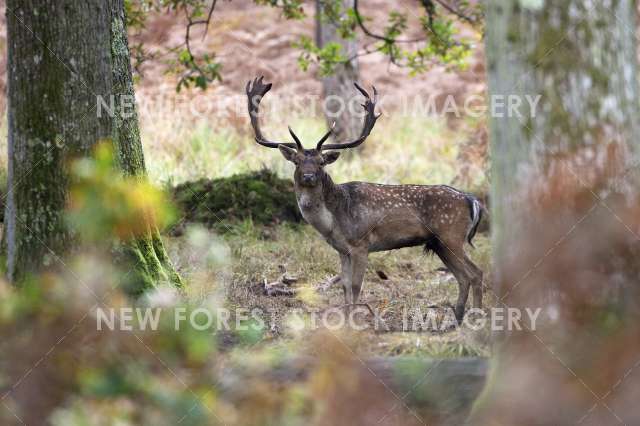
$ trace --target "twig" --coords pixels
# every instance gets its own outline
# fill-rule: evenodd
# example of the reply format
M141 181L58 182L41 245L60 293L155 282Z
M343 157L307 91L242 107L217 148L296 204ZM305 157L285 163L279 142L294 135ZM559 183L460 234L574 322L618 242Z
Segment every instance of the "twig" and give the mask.
M197 20L193 20L193 18L189 12L187 5L183 5L183 10L188 22L186 28L184 45L188 53L190 58L190 62L194 69L204 76L206 74L197 63L195 60L195 56L192 51L190 41L191 35L191 27L198 25L205 25L205 30L203 36L203 41L207 34L209 26L217 1L218 0L213 0L209 9L206 19Z
M435 0L439 5L449 12L453 14L461 19L466 21L472 25L476 25L477 24L477 20L466 15L462 12L456 9L443 0Z
M265 295L270 296L275 296L282 295L289 296L294 295L298 292L298 288L291 288L290 286L298 281L298 278L289 276L287 276L285 271L277 281L268 284L266 278L264 279L263 284L264 291Z
M364 23L358 8L358 0L354 0L353 8L356 22L361 29L367 36L383 41L390 44L397 43L413 43L427 40L425 38L409 39L395 39L374 33L367 28Z

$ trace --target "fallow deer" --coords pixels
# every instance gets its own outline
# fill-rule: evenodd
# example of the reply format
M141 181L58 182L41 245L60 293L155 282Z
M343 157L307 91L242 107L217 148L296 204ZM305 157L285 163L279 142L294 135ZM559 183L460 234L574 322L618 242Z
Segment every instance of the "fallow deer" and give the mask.
M483 206L475 197L445 185L388 185L360 182L336 184L325 170L326 166L336 161L340 154L337 150L357 147L367 139L379 116L374 113L378 94L373 87L373 98L355 82L355 86L365 99L363 106L366 114L362 131L357 139L346 143L324 144L333 131L328 131L319 141L314 149L306 149L289 126L289 131L295 143L269 141L262 134L259 123L259 103L273 85L264 83L261 77L247 83L246 89L250 119L257 143L268 148L278 148L284 157L295 165L294 183L297 202L304 219L316 229L339 254L341 262L341 273L335 280L342 283L346 305L358 304L369 253L423 245L426 251L434 251L455 277L459 286L458 299L453 310L458 322L462 321L470 287L473 288L473 304L477 309L482 307L482 271L469 259L464 250L465 241L471 244L482 216Z

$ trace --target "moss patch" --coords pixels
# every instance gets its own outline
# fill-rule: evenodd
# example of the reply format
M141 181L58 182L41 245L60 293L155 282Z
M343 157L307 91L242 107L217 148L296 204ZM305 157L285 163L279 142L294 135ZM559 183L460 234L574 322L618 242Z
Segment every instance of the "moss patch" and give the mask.
M292 181L279 178L271 171L264 169L260 171L235 175L230 177L214 179L203 179L178 185L172 190L174 201L180 210L185 222L196 222L215 227L225 222L251 220L255 223L267 225L284 222L300 222L302 219L297 206Z

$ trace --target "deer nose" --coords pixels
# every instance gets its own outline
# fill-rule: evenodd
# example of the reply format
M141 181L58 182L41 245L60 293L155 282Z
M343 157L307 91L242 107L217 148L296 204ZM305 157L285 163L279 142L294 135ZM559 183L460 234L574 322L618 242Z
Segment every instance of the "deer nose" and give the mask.
M302 177L304 182L308 183L316 181L315 180L315 174L311 173L304 173Z

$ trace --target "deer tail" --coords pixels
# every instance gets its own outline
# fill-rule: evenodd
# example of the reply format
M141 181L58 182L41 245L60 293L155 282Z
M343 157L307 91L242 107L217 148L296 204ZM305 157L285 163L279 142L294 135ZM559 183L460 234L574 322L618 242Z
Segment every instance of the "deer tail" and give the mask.
M471 195L467 195L466 198L469 205L471 220L471 224L467 233L466 238L467 242L473 247L475 248L472 242L483 215L484 208L480 202L477 198Z

